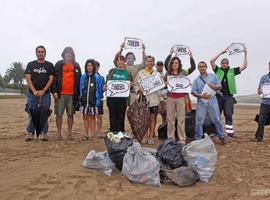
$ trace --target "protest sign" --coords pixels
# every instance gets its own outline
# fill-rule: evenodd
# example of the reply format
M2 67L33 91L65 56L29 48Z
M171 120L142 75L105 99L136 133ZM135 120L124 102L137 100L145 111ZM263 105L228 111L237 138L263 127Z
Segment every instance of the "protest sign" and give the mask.
M163 79L160 74L154 74L150 76L139 81L139 83L143 91L143 94L146 95L150 94L159 90L165 87L165 84Z
M142 49L142 46L143 44L141 39L129 37L125 37L124 41L124 45L125 49Z
M167 83L168 91L172 93L190 93L191 91L191 83L190 79L186 76L168 76L167 79Z
M128 97L130 93L130 81L115 80L111 80L107 82L107 93L106 91L107 97Z

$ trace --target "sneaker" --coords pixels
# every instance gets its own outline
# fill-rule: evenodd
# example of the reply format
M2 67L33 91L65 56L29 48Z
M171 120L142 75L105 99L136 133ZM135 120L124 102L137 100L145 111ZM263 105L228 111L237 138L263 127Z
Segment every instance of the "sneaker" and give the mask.
M32 133L28 133L26 138L25 139L26 142L33 140L33 134Z
M228 137L235 138L237 138L235 133L228 133L228 135L227 133Z
M184 140L179 140L179 144L184 145L186 144L186 141Z
M250 139L250 141L255 142L263 142L263 139L261 138L255 138L257 137Z
M41 134L41 139L39 140L44 141L48 141L48 139L47 134Z
M150 145L154 145L154 139L152 138L150 139L149 139L147 143Z
M225 145L226 143L226 142L225 138L221 138L220 139L219 138L221 145Z

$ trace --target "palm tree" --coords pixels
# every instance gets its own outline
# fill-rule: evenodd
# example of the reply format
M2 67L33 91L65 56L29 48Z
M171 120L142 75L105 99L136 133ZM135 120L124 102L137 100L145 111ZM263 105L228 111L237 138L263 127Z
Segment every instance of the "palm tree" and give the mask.
M15 84L21 84L23 83L24 75L24 70L25 70L22 63L20 62L13 62L11 65L11 67L7 69L5 74L5 78L8 83L9 83L12 79Z

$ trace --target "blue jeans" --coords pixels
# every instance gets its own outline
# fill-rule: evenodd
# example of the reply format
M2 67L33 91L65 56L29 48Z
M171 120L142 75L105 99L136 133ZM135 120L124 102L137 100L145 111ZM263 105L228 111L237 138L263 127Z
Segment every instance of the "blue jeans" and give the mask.
M203 135L203 126L207 112L210 119L214 125L216 129L216 134L218 137L219 138L224 138L223 126L222 126L219 108L217 103L215 103L212 105L207 104L203 103L198 103L200 104L197 104L196 114L195 131L195 137L194 137L197 141L197 139L201 139Z
M29 93L28 92L26 108L26 112L29 114L28 117L28 123L26 129L27 132L30 133L34 134L35 130L34 124L33 124L30 113L30 109L34 107L34 105L38 104L39 100L40 97L34 96L33 94ZM47 93L43 95L41 100L41 104L45 106L50 107L51 102L51 98L50 93ZM42 132L42 133L47 134L48 132L49 125L48 124L48 120L43 127Z

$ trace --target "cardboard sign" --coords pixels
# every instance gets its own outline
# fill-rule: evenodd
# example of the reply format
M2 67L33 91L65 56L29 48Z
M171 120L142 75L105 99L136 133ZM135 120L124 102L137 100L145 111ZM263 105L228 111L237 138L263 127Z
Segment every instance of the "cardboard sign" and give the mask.
M165 84L163 79L160 74L154 74L150 76L139 81L139 83L143 91L143 94L146 95L150 94L159 90L165 87Z
M109 97L128 97L130 93L130 81L113 80L109 80L111 81L107 81L107 87L106 96Z
M262 98L270 98L270 84L264 84L261 86L262 90Z
M168 76L167 79L167 87L169 92L174 93L191 93L191 83L190 79L186 76Z
M178 56L181 55L188 55L190 50L189 47L188 47L184 45L174 45L173 48L174 53Z
M245 48L245 44L243 43L232 43L227 49L227 50L229 53L229 55L237 54L243 52L244 52Z
M211 88L208 84L205 84L204 88L203 89L202 94L206 94L211 95L211 98L209 99L204 99L202 98L201 100L206 103L210 101L210 100L216 93L216 91Z
M125 49L142 49L142 46L143 44L141 39L129 37L125 37L124 41L124 45Z

